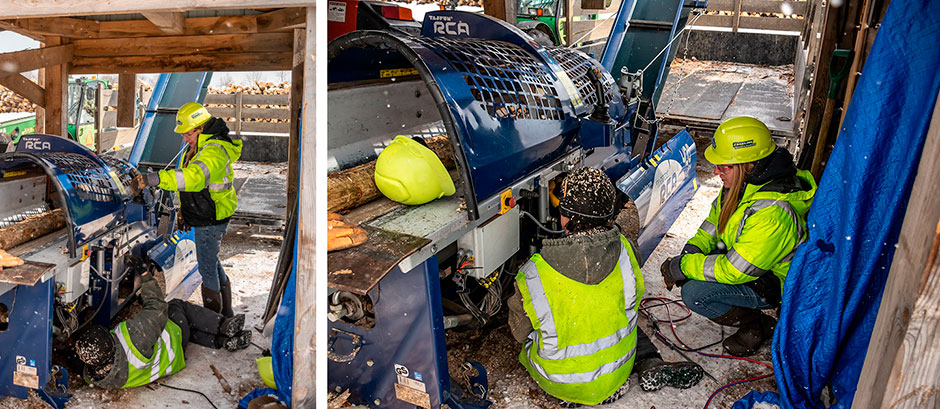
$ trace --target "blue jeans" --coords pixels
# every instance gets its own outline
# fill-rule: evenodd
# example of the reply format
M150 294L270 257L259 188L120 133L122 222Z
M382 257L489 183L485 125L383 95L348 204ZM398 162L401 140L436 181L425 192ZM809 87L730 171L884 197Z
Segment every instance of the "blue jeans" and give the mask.
M202 277L203 286L215 292L220 291L222 283L227 283L229 280L223 269L219 256L221 240L228 226L228 222L223 224L199 227L194 227L196 251L199 272Z
M716 318L729 312L733 306L758 309L774 308L768 302L750 287L744 284L734 285L694 280L690 280L682 286L681 292L684 303L694 312L708 318Z

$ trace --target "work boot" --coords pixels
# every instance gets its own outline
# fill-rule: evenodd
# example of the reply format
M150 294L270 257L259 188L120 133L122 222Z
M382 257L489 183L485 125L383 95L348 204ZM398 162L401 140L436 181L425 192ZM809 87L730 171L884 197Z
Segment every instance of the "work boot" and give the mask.
M232 308L231 281L231 279L227 283L222 283L220 287L222 306L221 314L229 319L235 315Z
M240 333L244 326L245 318L245 314L239 314L232 317L226 318L223 320L219 327L219 334L228 337L233 337Z
M222 297L221 292L217 291L213 291L209 289L203 284L201 287L203 306L208 309L221 314L223 306L222 301Z
M702 378L704 374L703 368L697 364L692 362L665 362L659 358L653 358L641 361L637 364L636 371L639 375L640 385L643 390L649 392L658 390L666 386L682 389L687 389L697 384Z
M243 330L234 336L226 338L223 342L223 347L227 350L232 352L246 348L250 345L252 333L248 330Z
M725 339L722 343L724 350L731 355L741 357L747 357L755 354L765 341L772 338L776 322L772 317L764 314L759 310L735 306L728 313L712 319L715 323L739 328L737 332Z

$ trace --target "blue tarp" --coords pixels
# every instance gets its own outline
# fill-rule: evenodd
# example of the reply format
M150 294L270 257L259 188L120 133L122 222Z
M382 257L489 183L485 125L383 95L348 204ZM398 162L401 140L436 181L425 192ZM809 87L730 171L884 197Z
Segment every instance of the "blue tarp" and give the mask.
M774 338L772 353L779 395L750 393L735 407L748 408L757 401L779 404L782 408L817 408L823 406L818 396L826 385L831 383L838 408L851 407L898 238L940 84L940 46L940 0L891 1L861 76L808 217L809 240L798 249L785 282L781 314Z

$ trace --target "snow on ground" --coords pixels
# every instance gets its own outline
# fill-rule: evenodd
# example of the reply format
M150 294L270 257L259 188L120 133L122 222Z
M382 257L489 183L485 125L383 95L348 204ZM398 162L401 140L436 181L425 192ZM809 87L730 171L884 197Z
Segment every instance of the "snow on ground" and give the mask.
M520 346L511 337L507 325L485 333L471 331L461 334L448 334L449 363L451 367L467 359L481 362L487 367L493 407L513 409L558 407L559 402L542 392L518 361ZM727 383L768 373L767 369L759 365L736 360L708 358L690 353L685 353L719 381L706 377L695 387L685 390L667 387L657 392L644 392L639 387L636 375L631 376L629 393L614 404L598 407L624 409L631 408L702 408L712 392ZM707 215L712 202L720 190L721 180L712 173L713 168L702 156L700 150L697 167L699 190L641 269L646 281L646 297L667 297L678 300L681 296L679 288L666 292L659 267L666 258L677 255ZM719 341L722 335L720 326L694 313L689 319L677 324L675 330L686 344L695 348ZM774 381L771 377L763 380L727 388L716 396L709 408L726 408L750 390L777 390ZM682 361L682 357L658 340L654 341L666 361ZM769 346L765 345L753 359L770 362ZM654 333L644 316L638 325L652 338ZM722 353L720 344L702 351L715 354ZM668 324L659 324L669 339L673 338ZM667 317L660 307L653 312L660 320ZM682 312L677 306L671 309L673 316ZM726 337L734 330L729 328L725 333Z
M246 315L246 329L252 330L252 342L266 348L270 342L263 339L259 330L278 257L283 231L269 227L231 224L223 239L220 254L224 269L233 283L233 310ZM191 344L185 349L186 367L178 373L157 381L166 385L194 390L204 393L219 408L232 408L237 406L237 401L253 389L264 386L258 375L255 360L261 356L261 350L254 345L240 351L217 350ZM121 408L212 408L207 399L194 392L179 391L153 384L128 390L107 391L86 386L78 378L77 370L69 372L72 378L70 386L74 395L69 402L68 408L94 408L98 409ZM37 396L31 393L29 401L8 398L0 399L0 409L17 408L48 408ZM239 178L250 172L268 171L281 165L239 164L236 171ZM214 366L231 389L230 393L225 392L219 379L214 375L210 365ZM198 289L188 301L201 304L201 294Z

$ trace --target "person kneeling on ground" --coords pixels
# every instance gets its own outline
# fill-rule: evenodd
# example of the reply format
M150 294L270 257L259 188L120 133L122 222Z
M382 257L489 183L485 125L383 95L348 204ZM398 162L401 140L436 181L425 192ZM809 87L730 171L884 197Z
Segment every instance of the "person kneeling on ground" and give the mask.
M161 290L152 276L146 273L141 278L141 294L142 308L133 318L122 322L111 332L101 325L91 326L76 335L74 346L77 356L84 364L83 377L90 385L107 389L116 389L143 386L160 378L174 374L185 366L184 349L191 342L214 349L225 348L231 352L250 346L251 332L243 329L245 316L240 314L227 318L206 308L177 299L165 303Z
M613 222L616 212L615 189L607 176L597 168L577 169L566 177L561 187L562 197L560 202L561 224L567 235L561 238L543 240L541 253L533 255L516 276L516 292L509 301L509 325L515 340L524 343L519 359L541 388L549 394L565 401L590 405L614 402L626 393L628 379L635 366L639 374L641 389L652 392L666 386L687 389L698 383L704 373L702 367L690 362L668 363L663 361L655 346L637 325L638 307L644 292L644 282L637 258L629 241L619 234L619 229Z

